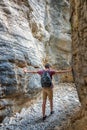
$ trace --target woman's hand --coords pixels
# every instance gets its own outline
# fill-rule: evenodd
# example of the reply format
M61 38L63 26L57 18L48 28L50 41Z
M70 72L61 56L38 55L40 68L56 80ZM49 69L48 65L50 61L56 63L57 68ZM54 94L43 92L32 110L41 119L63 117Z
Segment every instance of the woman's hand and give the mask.
M23 68L23 70L26 74L28 72L27 68Z
M72 68L67 69L70 71L72 71Z

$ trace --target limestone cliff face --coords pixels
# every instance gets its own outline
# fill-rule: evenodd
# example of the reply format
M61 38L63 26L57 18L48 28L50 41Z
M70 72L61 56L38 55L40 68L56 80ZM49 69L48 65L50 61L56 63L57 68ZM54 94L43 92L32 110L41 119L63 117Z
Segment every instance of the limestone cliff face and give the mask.
M86 24L87 20L87 1L85 0L83 2L80 0L81 1L72 0L71 3L72 10L71 15L72 31L72 41L73 57L73 67L75 80L77 88L79 95L80 101L81 101L83 106L86 108L87 102L87 96L84 94L87 94L87 87L86 89L87 85L87 43L86 45L87 39L87 22ZM74 6L75 3L75 8Z
M87 0L70 0L71 8L71 16L72 32L72 48L73 54L72 52L73 56L73 73L77 89L78 95L79 95L79 99L82 105L82 109L76 114L72 118L71 122L66 130L87 130Z
M26 105L30 98L31 98L37 94L41 89L40 80L40 76L38 75L25 75L23 72L23 67L26 67L31 70L35 69L43 68L44 63L48 61L49 62L56 68L63 68L69 66L71 59L71 53L70 55L71 49L70 29L69 20L69 6L68 1L64 0L58 0L60 1L54 0L45 0L47 1L41 0L1 0L0 3L0 119L2 120L5 116L10 114L12 112L10 111L15 111L20 110L20 108L24 105Z

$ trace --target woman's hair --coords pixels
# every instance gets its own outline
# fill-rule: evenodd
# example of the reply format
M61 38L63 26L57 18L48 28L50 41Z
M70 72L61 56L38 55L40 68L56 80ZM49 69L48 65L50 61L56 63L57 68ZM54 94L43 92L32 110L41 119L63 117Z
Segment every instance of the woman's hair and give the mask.
M46 63L45 66L45 68L50 68L52 66L48 63Z

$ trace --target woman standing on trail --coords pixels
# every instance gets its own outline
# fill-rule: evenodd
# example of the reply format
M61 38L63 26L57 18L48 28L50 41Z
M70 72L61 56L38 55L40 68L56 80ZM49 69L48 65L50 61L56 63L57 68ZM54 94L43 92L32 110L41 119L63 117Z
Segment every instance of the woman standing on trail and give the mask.
M53 89L52 76L55 74L64 73L72 71L70 70L72 69L62 70L58 70L60 71L54 70L52 70L50 64L48 63L46 64L45 65L45 69L43 70L33 71L29 71L25 68L24 67L24 72L27 73L38 73L41 77L41 82L42 86L43 90L42 88L43 94L43 100L42 107L43 121L45 120L47 116L45 114L46 105L47 97L49 98L50 106L50 114L53 114L54 113L53 108Z

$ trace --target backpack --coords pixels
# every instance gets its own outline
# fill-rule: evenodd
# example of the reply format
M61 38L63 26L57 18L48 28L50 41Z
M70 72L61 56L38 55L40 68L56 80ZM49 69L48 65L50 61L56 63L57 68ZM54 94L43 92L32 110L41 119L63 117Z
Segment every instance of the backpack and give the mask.
M50 75L48 71L44 71L42 75L41 76L41 83L42 87L51 87L52 83L52 81Z

